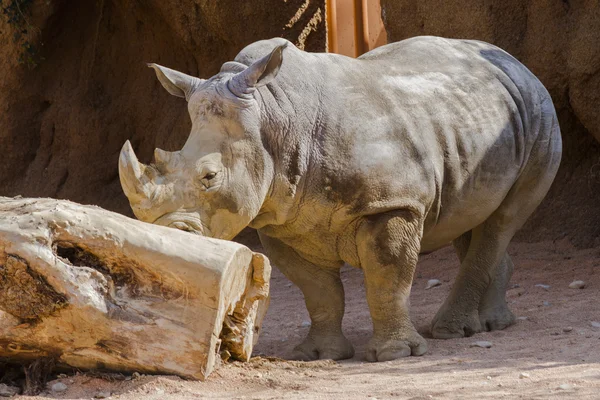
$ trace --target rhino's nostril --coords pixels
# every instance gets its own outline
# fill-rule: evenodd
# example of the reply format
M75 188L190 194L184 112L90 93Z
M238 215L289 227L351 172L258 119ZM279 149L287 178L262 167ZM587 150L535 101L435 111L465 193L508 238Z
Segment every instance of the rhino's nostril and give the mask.
M181 230L188 232L193 232L194 230L187 224L183 222L181 222L177 221L179 222L174 222L169 225L170 226L175 228Z

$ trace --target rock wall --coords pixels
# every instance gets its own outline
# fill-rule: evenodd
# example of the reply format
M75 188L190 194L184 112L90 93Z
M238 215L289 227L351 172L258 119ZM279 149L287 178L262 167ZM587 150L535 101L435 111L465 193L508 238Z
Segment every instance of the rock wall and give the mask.
M477 0L452 1L442 0L381 0L383 21L390 41L398 41L412 36L425 35L477 39L495 44L512 54L527 66L547 87L557 108L564 141L564 155L560 171L551 192L536 214L529 221L518 239L525 240L555 239L566 238L581 246L600 246L600 145L594 138L600 141L600 30L600 5L597 0L507 0L503 1Z
M150 161L155 147L171 150L180 149L189 133L190 125L184 101L170 96L161 86L145 63L155 62L206 78L216 73L223 62L230 60L246 45L260 39L282 36L311 51L324 51L326 47L325 14L324 0L267 0L255 1L223 0L215 1L193 0L168 1L112 0L81 1L71 0L33 0L25 14L31 42L37 44L42 61L33 69L18 63L23 43L14 42L13 36L17 30L0 12L0 143L4 157L0 165L0 195L47 196L100 205L105 208L131 215L127 201L120 187L117 169L118 154L125 139L130 139L143 162ZM4 0L4 7L15 0ZM17 0L22 5L31 1Z
M190 125L183 101L167 94L144 63L154 61L204 78L214 74L223 62L231 59L246 44L264 38L283 36L312 51L324 51L326 47L325 0L245 0L117 1L33 0L27 19L32 27L29 31L44 58L35 69L17 63L22 47L13 41L15 28L0 14L0 144L3 154L0 170L0 195L48 196L101 205L105 208L132 215L121 189L116 168L120 147L130 138L141 161L150 162L154 147L172 150L180 148L188 135ZM480 39L499 45L524 62L547 86L556 104L564 137L565 153L561 170L548 198L538 212L532 217L521 238L531 240L568 238L583 246L600 245L600 146L592 137L600 138L600 16L597 0L508 0L501 2L486 0L447 1L382 0L382 15L390 42L421 34Z

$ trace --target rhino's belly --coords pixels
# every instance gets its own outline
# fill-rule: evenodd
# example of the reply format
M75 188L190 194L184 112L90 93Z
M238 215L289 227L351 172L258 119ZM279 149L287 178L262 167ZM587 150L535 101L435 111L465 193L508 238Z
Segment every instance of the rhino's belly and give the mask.
M452 241L471 229L484 222L488 215L482 213L482 215L478 215L472 219L460 218L460 217L449 220L435 226L428 232L423 237L421 241L421 253L428 253L449 245Z
M441 199L426 220L421 246L422 252L430 252L445 246L464 233L478 226L488 219L501 205L504 199L513 185L518 173L518 169L505 168L502 174L498 173L483 179L473 178L471 182L466 182L461 185L447 189Z

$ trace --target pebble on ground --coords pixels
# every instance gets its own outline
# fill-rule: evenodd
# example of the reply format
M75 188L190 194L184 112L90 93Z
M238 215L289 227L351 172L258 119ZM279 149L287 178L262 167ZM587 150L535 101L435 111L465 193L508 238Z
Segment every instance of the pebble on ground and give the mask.
M585 286L585 282L580 280L576 280L569 284L569 288L574 289L583 289Z
M471 344L470 347L477 347L486 348L490 348L492 347L492 343L488 341L478 341Z
M56 382L58 383L54 383L51 387L52 392L62 392L66 391L68 387L64 383L60 382Z
M434 287L440 286L442 283L440 280L436 279L429 279L425 288L426 290L430 289Z

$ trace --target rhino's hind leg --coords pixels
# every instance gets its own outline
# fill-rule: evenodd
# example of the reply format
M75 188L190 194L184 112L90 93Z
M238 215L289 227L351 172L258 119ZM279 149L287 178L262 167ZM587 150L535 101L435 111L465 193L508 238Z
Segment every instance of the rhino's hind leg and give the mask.
M479 311L484 299L490 290L489 299L495 301L499 297L497 291L493 290L498 286L505 286L510 276L506 279L500 272L499 266L504 258L506 247L512 236L508 237L498 234L493 225L486 222L472 231L464 234L454 242L461 264L458 275L453 286L450 294L434 318L432 324L432 335L436 338L443 339L470 336L481 331L483 327ZM498 285L493 281L499 280Z
M508 307L505 297L507 288L514 268L512 261L507 252L500 263L496 268L496 273L481 300L479 308L479 318L482 330L487 331L500 330L512 325L515 321L515 317Z
M503 257L498 266L496 266L494 276L481 298L478 309L480 326L481 330L488 331L503 329L511 325L515 322L515 317L506 304L506 290L513 272L514 267L509 255L505 252ZM470 230L452 242L461 263L464 261L471 243L471 232ZM478 332L477 324L470 326L464 323L467 334ZM468 314L473 315L475 311L473 308ZM437 334L440 335L439 328Z
M508 197L498 210L481 225L457 239L454 244L461 262L459 272L450 294L433 319L431 331L434 338L444 339L470 336L481 331L503 329L516 321L505 300L505 293L513 271L513 263L505 251L515 232L521 226L543 197L543 195L538 196L537 201L517 203L514 195Z
M329 359L338 360L352 358L354 354L354 348L342 332L342 321L344 313L344 291L340 276L340 268L325 266L321 267L307 261L291 248L278 240L259 233L260 239L272 263L285 275L300 288L304 295L306 305L311 318L311 327L305 340L294 349L293 359L308 361L320 359Z
M530 153L528 161L519 177L499 207L490 215L486 221L455 241L455 246L461 260L461 267L450 294L434 318L432 325L432 335L436 338L448 338L468 336L484 329L501 329L514 322L514 317L506 305L504 297L507 285L513 270L512 262L506 253L506 249L513 236L540 203L548 191L558 169L561 155L561 139L557 120L553 111L541 115L539 136ZM544 104L551 106L551 100Z

